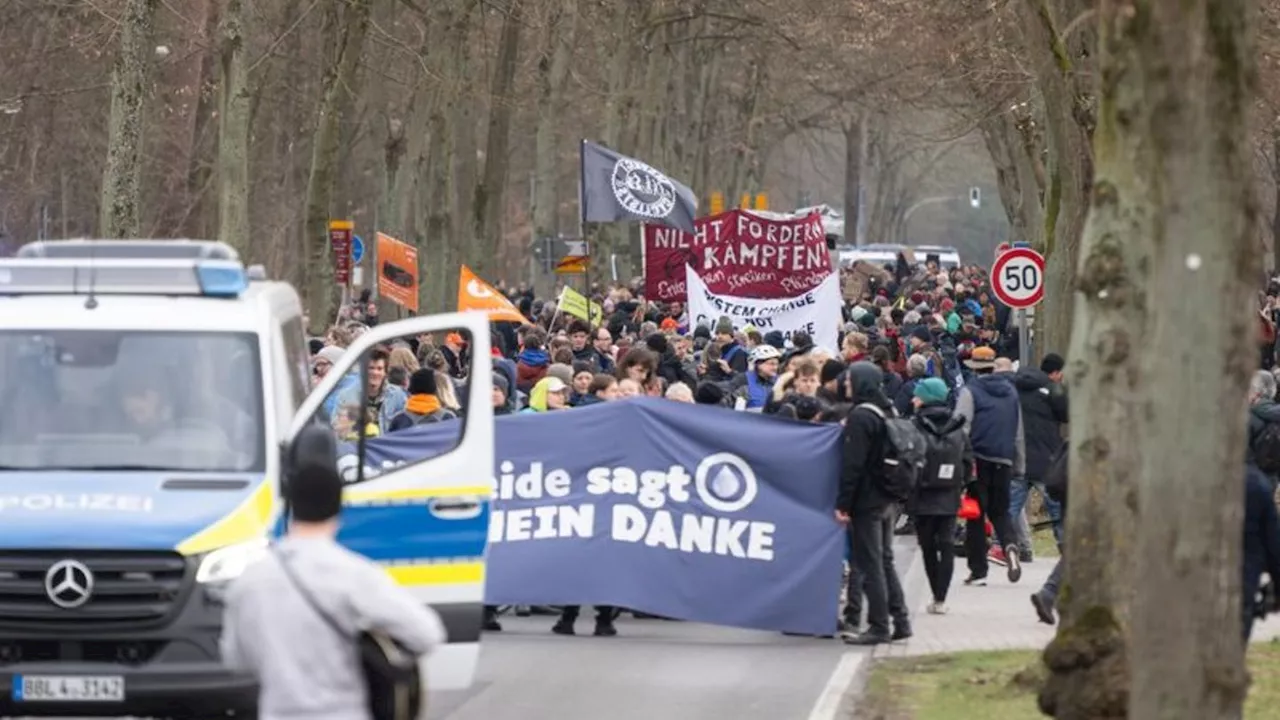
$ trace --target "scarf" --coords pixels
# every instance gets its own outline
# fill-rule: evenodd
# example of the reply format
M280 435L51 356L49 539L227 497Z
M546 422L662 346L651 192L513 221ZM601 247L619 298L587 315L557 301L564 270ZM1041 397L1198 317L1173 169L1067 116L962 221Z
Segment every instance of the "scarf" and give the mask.
M428 394L415 394L408 397L405 409L409 413L422 416L428 416L440 410L442 406L436 395Z

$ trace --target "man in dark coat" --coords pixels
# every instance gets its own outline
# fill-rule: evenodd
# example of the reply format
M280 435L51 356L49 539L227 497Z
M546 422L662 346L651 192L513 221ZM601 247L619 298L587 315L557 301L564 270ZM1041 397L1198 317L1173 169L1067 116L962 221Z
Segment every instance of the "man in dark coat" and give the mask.
M842 471L835 512L837 520L848 525L852 560L857 572L851 572L849 592L852 597L858 592L856 577L860 578L867 602L868 627L865 632L846 635L844 639L849 644L874 645L907 638L912 634L902 588L894 566L892 546L896 506L884 490L886 483L884 464L889 442L885 416L893 417L894 409L881 390L882 372L871 362L861 361L850 366L847 375L847 393L854 405L846 420L842 436Z
M1064 444L1062 428L1069 420L1067 394L1060 383L1065 363L1061 356L1051 353L1044 357L1039 369L1029 367L1019 371L1014 379L1022 414L1026 462L1025 473L1011 480L1009 515L1016 535L1022 562L1031 562L1033 558L1030 529L1024 511L1030 491L1033 487L1039 490L1054 526L1055 539L1061 545L1061 507L1045 494L1043 479L1051 460Z

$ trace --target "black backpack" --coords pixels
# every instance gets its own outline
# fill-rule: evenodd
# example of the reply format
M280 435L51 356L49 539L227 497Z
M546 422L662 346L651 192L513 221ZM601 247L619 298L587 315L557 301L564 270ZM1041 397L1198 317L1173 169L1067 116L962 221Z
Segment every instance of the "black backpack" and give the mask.
M1068 471L1069 453L1069 447L1068 443L1064 443L1051 457L1043 481L1046 492L1051 499L1066 507L1069 477Z
M944 426L939 428L917 415L915 420L925 442L925 464L919 480L918 487L923 490L951 490L958 489L966 483L964 458L966 438L964 430L965 421L963 417L954 418Z
M1274 476L1280 472L1280 423L1274 422L1266 422L1264 426L1251 440L1251 448L1255 462L1258 468L1268 475Z
M866 408L885 421L888 444L885 454L881 490L895 502L906 502L914 491L926 463L926 447L923 435L912 420L887 415L883 409L871 403L864 403L858 406Z

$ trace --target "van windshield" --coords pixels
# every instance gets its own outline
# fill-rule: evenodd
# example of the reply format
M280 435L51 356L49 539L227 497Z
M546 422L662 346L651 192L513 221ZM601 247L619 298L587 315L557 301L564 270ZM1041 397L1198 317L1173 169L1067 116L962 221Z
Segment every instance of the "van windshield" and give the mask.
M264 470L265 448L259 350L256 336L250 333L159 332L106 330L0 331L0 465L7 469L59 470L69 469L255 472Z

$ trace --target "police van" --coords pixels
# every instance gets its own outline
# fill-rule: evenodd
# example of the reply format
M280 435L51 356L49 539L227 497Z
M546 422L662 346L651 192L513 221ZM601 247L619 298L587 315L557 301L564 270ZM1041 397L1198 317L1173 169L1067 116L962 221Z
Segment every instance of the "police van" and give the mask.
M423 334L464 333L472 346L468 410L453 449L367 478L362 461L347 490L340 542L386 566L386 572L440 612L450 642L434 654L425 669L432 690L469 686L478 658L494 445L488 322L483 314L445 314L378 325L359 337L313 389L300 297L287 283L266 281L260 268L246 268L229 245L192 241L57 241L28 244L0 264L0 547L0 715L253 717L257 691L250 679L224 671L217 651L225 588L251 563L263 556L288 519L280 491L292 439L313 422L328 422L324 401L341 386L374 380L366 360L380 343Z

